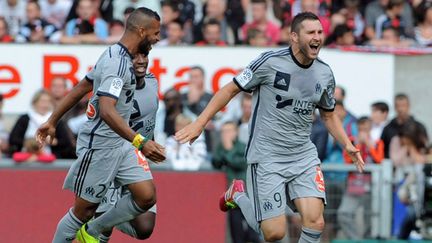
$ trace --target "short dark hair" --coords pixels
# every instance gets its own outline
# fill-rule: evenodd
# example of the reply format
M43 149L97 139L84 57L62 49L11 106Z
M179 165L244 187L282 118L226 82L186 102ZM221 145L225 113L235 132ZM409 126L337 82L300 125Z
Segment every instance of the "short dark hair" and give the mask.
M204 31L207 26L212 25L216 25L220 27L221 27L221 26L220 22L217 19L211 18L207 20L206 20L203 25L202 30Z
M407 100L409 103L409 99L408 95L407 95L404 93L399 93L395 95L395 101L398 100Z
M387 5L386 8L387 9L391 9L395 7L395 6L399 6L404 4L405 2L405 0L390 0Z
M190 70L198 70L203 74L201 75L205 76L205 72L203 67L196 65L197 66L192 66L191 65Z
M140 7L136 9L131 13L126 22L126 28L127 30L131 30L139 26L142 26L142 24L143 20L142 16L145 16L150 18L155 19L158 21L160 21L160 17L157 12L145 7ZM143 26L143 27L147 27L145 26Z
M388 107L387 103L383 102L376 102L371 105L371 107L374 109L376 109L384 113L390 112L389 111L389 105Z
M336 26L334 30L334 34L336 39L344 36L346 32L347 33L354 31L351 29L353 28L351 28L346 24L340 24Z
M291 31L297 33L299 33L301 23L306 20L314 20L319 21L319 20L318 16L311 12L304 12L297 14L294 18L291 23Z
M343 87L339 86L337 86L335 87L341 90L341 94L343 98L344 97L346 96L346 91Z
M267 6L267 1L265 0L252 0L251 3L252 4L264 4L267 9L268 4Z
M182 19L177 18L173 20L169 23L168 24L168 25L174 23L174 24L178 24L182 30L184 29L184 25L183 21L180 20Z
M178 12L180 11L179 6L179 5L171 1L161 1L161 7L166 7L164 6L171 8L173 12Z
M367 116L364 116L360 117L357 121L357 125L361 125L366 123L367 122L371 122L370 118Z

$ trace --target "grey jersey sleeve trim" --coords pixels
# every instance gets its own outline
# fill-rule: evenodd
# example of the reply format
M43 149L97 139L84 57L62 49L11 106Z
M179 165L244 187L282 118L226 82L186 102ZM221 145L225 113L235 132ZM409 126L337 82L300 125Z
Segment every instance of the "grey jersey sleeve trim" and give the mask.
M252 90L248 90L242 87L238 82L234 76L233 81L239 89L243 91L248 93L252 93Z
M118 97L115 96L109 93L100 91L97 91L97 95L100 96L105 96L110 97L116 100L118 100Z
M93 84L93 81L95 81L87 76L89 75L86 75L85 78L87 81Z

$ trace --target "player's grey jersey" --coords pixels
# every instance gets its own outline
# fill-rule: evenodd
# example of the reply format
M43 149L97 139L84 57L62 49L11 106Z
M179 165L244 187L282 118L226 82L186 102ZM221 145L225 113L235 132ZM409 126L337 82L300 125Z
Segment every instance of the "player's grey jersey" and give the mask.
M292 54L291 48L265 52L247 66L239 75L234 78L234 82L244 91L253 91L253 112L249 124L249 139L246 151L248 163L281 162L297 162L312 163L313 158L318 162L316 149L310 139L313 113L316 107L328 110L333 110L335 105L334 94L335 81L330 67L319 59L315 60L310 66L305 66L299 63Z
M117 100L116 106L116 110L127 123L132 109L133 99L136 83L132 60L132 56L124 46L119 43L109 47L101 56L92 70L87 74L86 78L93 83L93 95L90 100L86 112L88 120L80 130L77 143L78 147L95 148L103 148L120 146L124 139L117 134L101 119L99 111L99 100L101 96L106 96L111 97Z
M158 82L153 74L148 74L143 78L145 78L145 82L143 87L136 87L132 112L130 119L129 124L134 131L138 132L144 136L148 138L152 138L154 132L156 116L159 104L158 93Z

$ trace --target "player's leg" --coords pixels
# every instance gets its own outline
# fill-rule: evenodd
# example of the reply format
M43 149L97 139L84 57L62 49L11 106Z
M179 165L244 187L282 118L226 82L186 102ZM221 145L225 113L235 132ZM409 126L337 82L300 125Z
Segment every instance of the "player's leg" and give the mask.
M264 164L252 164L248 166L247 173L247 185L248 195L241 190L235 190L234 183L227 192L228 195L234 191L232 197L234 202L241 210L250 227L260 234L261 230L265 240L270 242L282 239L286 233L287 226L285 216L286 199L285 186L285 178L279 173L279 169L280 164L276 163L268 163ZM231 196L227 196L224 198L228 198Z
M293 180L288 183L288 189L290 197L294 202L296 208L300 213L302 225L302 231L300 236L299 243L313 243L320 242L321 235L325 225L323 216L325 201L325 187L322 172L319 166L314 166L297 175Z
M132 220L139 215L144 213L156 203L156 195L155 186L153 182L151 173L147 162L142 154L136 150L129 144L125 144L123 148L123 158L116 176L116 181L121 185L127 185L127 186L131 193L120 198L115 206L96 219L88 223L86 232L94 237L98 237L103 232L110 229L116 225Z
M76 233L82 225L92 218L99 203L102 197L106 192L107 185L112 177L113 163L106 162L103 157L108 156L115 159L117 157L111 154L107 151L83 149L78 154L78 158L72 165L65 180L64 188L73 191L76 196L74 207L68 211L58 224L57 229L55 233L53 242L71 242L75 237ZM99 168L101 163L105 164L103 168Z
M138 216L134 219L128 222L125 222L119 225L115 226L115 228L128 235L133 236L131 237L141 240L149 239L153 232L155 224L156 217L156 213L155 212L151 212L150 210Z

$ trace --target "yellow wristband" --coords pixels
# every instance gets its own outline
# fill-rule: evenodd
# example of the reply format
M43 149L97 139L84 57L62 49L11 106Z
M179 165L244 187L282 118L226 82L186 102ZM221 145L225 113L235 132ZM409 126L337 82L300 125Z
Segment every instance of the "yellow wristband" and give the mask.
M136 134L132 142L132 145L138 149L141 150L143 146L147 140L145 137L138 133L139 134Z

